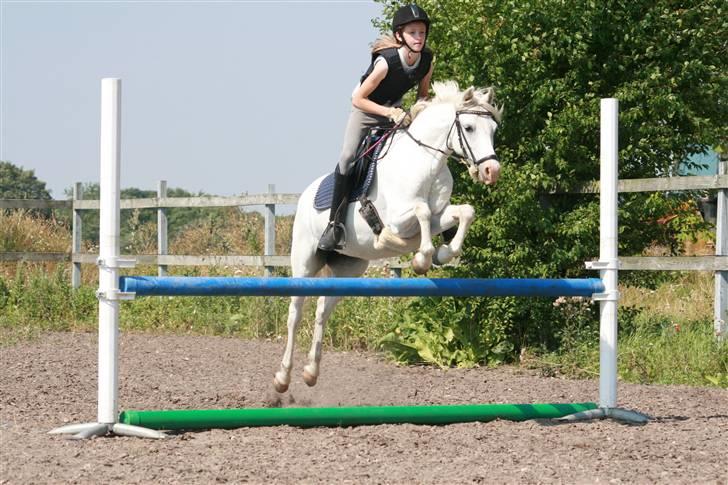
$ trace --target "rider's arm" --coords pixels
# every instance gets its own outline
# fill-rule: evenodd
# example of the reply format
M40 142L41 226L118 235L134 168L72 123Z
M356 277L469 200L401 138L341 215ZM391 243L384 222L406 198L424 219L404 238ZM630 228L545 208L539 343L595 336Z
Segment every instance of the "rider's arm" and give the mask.
M429 95L430 83L433 71L434 63L434 59L430 66L428 73L422 79L419 84L418 88L417 97L418 100L428 98Z
M372 71L369 75L354 92L352 96L352 102L353 106L367 113L374 114L385 117L389 116L392 108L381 105L367 98L376 89L387 74L388 70L388 66L386 61L382 61L376 62Z

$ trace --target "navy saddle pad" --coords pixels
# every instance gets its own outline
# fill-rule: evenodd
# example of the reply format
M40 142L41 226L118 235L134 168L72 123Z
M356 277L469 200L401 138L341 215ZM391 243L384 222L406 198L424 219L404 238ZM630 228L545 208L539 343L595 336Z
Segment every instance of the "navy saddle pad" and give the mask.
M357 154L358 161L352 169L353 187L349 194L349 202L353 202L359 199L363 195L367 194L375 175L376 171L377 160L384 143L378 145L371 153L364 157L360 158L360 154L364 152L381 138L380 133L376 132L375 133L366 135L361 144ZM332 203L334 183L334 172L327 175L321 182L317 190L314 201L314 208L317 210L323 210L330 209Z

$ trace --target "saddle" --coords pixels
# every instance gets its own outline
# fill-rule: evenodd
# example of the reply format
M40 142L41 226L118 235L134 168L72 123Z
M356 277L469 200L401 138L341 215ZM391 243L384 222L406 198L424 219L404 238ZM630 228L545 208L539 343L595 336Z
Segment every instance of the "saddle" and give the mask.
M377 145L371 152L366 153L374 144L378 142L385 133L384 129L380 127L376 127L371 129L362 139L357 150L356 163L352 169L351 178L352 189L350 190L348 200L350 203L367 197L376 173L376 165L384 143ZM317 210L329 210L332 204L334 180L334 174L332 171L322 180L317 190L314 200L314 208ZM364 157L361 155L367 153Z

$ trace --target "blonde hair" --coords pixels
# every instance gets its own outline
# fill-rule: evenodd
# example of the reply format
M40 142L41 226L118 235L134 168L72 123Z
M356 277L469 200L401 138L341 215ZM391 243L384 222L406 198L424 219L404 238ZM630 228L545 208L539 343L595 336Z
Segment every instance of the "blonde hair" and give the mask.
M388 48L397 48L401 47L401 43L398 42L392 34L385 34L380 37L372 43L372 53L376 53Z

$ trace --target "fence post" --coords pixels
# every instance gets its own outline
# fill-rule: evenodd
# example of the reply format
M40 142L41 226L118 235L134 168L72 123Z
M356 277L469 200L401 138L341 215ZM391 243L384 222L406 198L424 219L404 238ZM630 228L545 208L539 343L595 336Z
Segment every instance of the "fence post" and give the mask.
M264 214L264 256L270 256L275 255L276 224L275 215L275 204L266 204ZM272 276L273 272L273 266L264 266L264 277ZM275 194L275 184L268 184L268 194Z
M73 203L72 210L73 214L72 221L72 252L71 250L72 271L71 280L72 288L76 289L80 287L81 283L81 263L73 261L74 257L80 253L82 236L82 224L81 211L76 208L76 201L83 200L83 186L81 182L75 182L73 189Z
M720 341L728 337L728 271L716 271L715 276L714 307L714 329L716 338ZM716 247L715 252L716 256L728 256L728 189L722 189L717 191ZM728 173L728 159L721 156L718 165L718 175L724 175Z
M158 256L168 255L168 225L166 209L160 207L157 211L158 241ZM161 180L158 182L157 193L158 200L167 197L167 180ZM158 262L158 276L162 277L167 275L167 265L159 264Z

